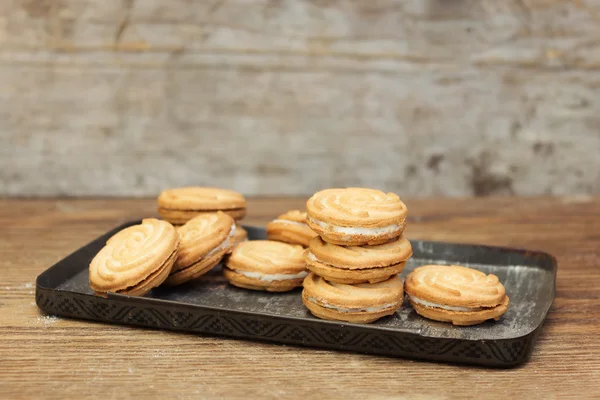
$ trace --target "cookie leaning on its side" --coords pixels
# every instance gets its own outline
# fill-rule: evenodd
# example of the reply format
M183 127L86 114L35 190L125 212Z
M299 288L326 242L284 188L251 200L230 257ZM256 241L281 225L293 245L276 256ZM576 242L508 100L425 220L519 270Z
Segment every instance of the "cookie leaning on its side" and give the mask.
M308 274L304 259L305 251L303 247L280 242L264 240L242 242L237 245L229 257L223 270L224 275L232 285L248 289L278 292L288 291L302 285L302 280Z
M348 188L344 189L327 189L316 193L308 200L306 205L308 226L323 238L325 242L346 246L367 245L374 245L381 244L401 235L405 227L405 221L407 214L407 208L397 195L390 193L385 193L378 190L359 188Z
M248 233L241 225L237 224L236 223L235 234L233 239L234 243L234 247L240 243L241 243L248 240Z
M226 253L230 251L234 244L235 224L230 216L222 212L198 215L177 229L181 239L181 243L177 259L169 277L165 281L166 285L175 286L196 278L204 274L217 265L223 258Z
M310 312L318 318L359 323L369 323L388 315L394 314L401 306L403 302L403 281L396 275L380 283L349 285L327 281L318 275L312 273L304 279L302 296L303 302Z
M99 295L106 296L107 292L114 292L127 295L142 296L163 282L169 274L175 261L180 241L176 229L168 222L151 218L143 220L141 224L126 228L113 235L91 261L89 268L89 279L91 288Z
M402 272L408 259L412 256L412 248L410 243L404 236L381 245L367 246L341 246L325 242L322 238L317 237L311 240L306 260L308 269L329 281L340 283L351 284L370 282L374 283L386 280L391 276Z
M453 265L449 266L441 265L426 265L417 268L407 276L405 289L410 302L417 313L426 318L444 322L451 322L455 325L473 325L482 323L489 319L498 320L508 309L509 299L502 284L494 274L487 275L481 271L461 266Z
M158 206L158 211L162 218L174 224L183 224L199 214L221 211L226 213L236 220L241 220L246 214L246 200L242 195L234 191L216 188L198 187L185 187L166 190L161 192L157 200Z
M297 210L291 210L279 216L274 220L268 223L266 227L267 235L268 239L293 244L298 244L308 248L309 241L318 235L306 224L307 213Z

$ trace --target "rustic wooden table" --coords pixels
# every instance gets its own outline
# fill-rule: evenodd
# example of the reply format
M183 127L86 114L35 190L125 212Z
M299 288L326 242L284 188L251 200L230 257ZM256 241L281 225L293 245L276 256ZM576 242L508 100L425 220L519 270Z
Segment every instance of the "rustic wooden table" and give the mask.
M58 318L41 314L34 302L35 278L43 270L92 239L124 221L156 214L153 199L46 199L42 200L0 199L0 398L151 398L275 397L290 398L358 398L401 397L420 398L479 397L532 398L600 397L600 198L576 198L421 200L408 200L410 223L407 233L409 238L512 246L550 252L558 258L557 296L530 361L521 367L509 370L495 370L286 346L110 325ZM249 200L249 214L244 223L262 225L279 213L291 208L303 207L303 199L269 199Z

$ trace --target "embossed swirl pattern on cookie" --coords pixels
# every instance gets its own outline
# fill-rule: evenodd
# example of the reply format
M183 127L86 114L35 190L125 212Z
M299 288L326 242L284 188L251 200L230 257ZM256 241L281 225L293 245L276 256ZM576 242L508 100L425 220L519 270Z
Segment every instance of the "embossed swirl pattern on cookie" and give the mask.
M241 242L234 250L228 261L229 268L244 270L248 268L243 265L251 265L253 270L264 272L289 271L295 271L304 270L306 265L304 259L305 249L298 245L292 245L285 243L263 240Z
M506 294L505 289L496 276L492 274L487 275L480 271L460 266L427 265L415 269L407 278L407 292L415 297L436 303L468 306L475 304L481 306L494 306L500 303Z
M226 215L222 213L212 213L208 214L202 214L192 219L177 229L180 236L182 246L197 242L201 240L207 240L219 233L224 233L225 235L220 236L226 236L229 226L227 229L223 229L223 225L222 218ZM224 240L221 237L219 241ZM230 226L233 222L231 219Z
M94 286L107 290L116 289L114 290L124 289L123 285L129 283L133 280L141 281L169 258L178 241L178 237L174 227L167 222L154 219L144 219L141 224L129 227L117 233L108 240L106 246L95 256L90 265L90 273L93 277Z
M358 222L362 225L382 226L395 223L400 223L406 218L407 208L397 195L392 193L385 193L378 190L358 188L350 188L346 189L329 189L318 192L307 201L307 209L309 218L341 224L347 223Z
M234 191L216 188L196 187L185 187L166 190L161 193L158 198L159 207L168 209L191 210L221 210L241 208L246 207L246 201L242 195Z
M229 236L233 237L235 233L235 224L232 218L226 214L220 211L215 213L202 214L193 218L185 224L177 229L180 236L181 242L177 263L177 266L186 266L196 261L210 251L214 249L228 239Z

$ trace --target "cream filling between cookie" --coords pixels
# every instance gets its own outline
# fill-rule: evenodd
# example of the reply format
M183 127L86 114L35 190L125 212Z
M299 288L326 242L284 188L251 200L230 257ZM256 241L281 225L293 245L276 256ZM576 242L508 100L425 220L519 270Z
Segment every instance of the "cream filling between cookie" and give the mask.
M307 258L312 261L315 261L323 263L323 262L316 257L313 253L309 251L307 255Z
M313 303L322 307L336 310L336 311L349 313L350 312L377 312L397 305L397 303L388 303L383 305L358 308L349 308L334 306L323 301L319 302L316 298L312 297L308 297L308 300Z
M234 223L231 228L228 236L221 244L199 259L196 263L200 262L230 246L231 241L235 235L236 227Z
M296 225L300 226L307 227L307 224L302 222L294 221L280 219L276 219L271 222L275 223L279 223Z
M265 282L281 281L288 280L304 278L308 275L308 271L303 271L297 274L265 274L257 272L234 270L237 273L244 276L255 279L258 279Z
M321 227L332 231L337 233L341 233L347 235L379 235L391 233L395 232L401 229L401 225L397 224L387 225L389 226L371 228L359 227L348 227L338 226L326 223L310 218L310 221Z
M426 301L413 296L409 295L409 299L413 302L417 304L433 308L438 308L450 311L465 312L476 311L480 311L486 309L483 307L478 307L470 308L466 307L452 306L442 305Z

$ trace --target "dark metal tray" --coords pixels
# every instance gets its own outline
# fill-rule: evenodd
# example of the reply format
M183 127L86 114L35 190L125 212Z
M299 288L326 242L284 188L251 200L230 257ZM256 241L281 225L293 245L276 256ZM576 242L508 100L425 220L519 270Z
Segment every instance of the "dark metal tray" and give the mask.
M458 263L496 274L504 284L511 301L508 311L499 321L468 327L458 327L425 319L417 315L407 301L397 313L368 325L334 322L317 319L302 305L300 289L281 294L245 290L229 285L221 275L219 266L197 281L174 288L157 288L143 298L111 294L106 298L95 296L89 287L88 268L90 261L115 232L140 221L131 221L109 232L73 253L38 276L36 284L36 302L41 309L50 314L122 324L193 332L374 354L501 367L515 366L527 360L555 295L556 261L553 256L544 253L494 247L411 240L414 254L402 275L425 263ZM264 228L246 227L251 240L265 238Z

